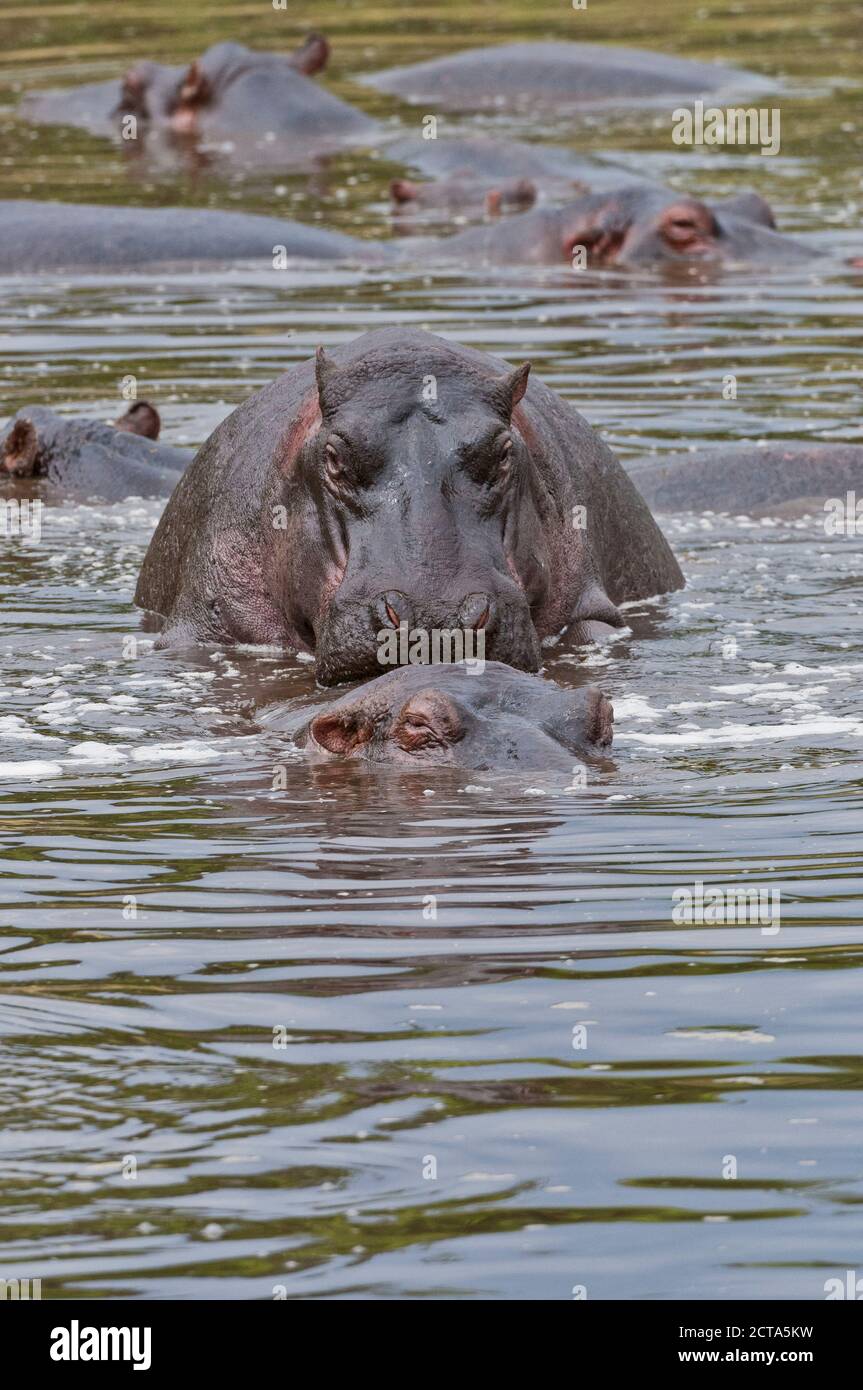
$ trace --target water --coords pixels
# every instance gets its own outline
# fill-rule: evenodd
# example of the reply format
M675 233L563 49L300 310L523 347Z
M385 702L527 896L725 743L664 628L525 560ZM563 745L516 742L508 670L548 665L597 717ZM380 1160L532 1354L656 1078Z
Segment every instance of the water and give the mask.
M602 647L550 649L545 674L561 682L598 681L616 705L614 757L578 792L536 773L517 782L481 774L370 774L351 766L313 769L258 716L264 706L313 696L313 668L278 653L154 654L130 601L158 503L51 507L38 545L13 537L0 546L0 751L4 856L0 1012L0 1276L42 1278L44 1297L569 1297L813 1299L861 1258L860 1047L861 538L826 538L822 519L664 518L689 583L685 592L627 609L628 628ZM333 7L334 90L387 117L393 107L350 82L350 74L491 38L586 35L733 61L788 78L780 156L673 151L656 113L569 129L499 125L509 133L564 139L709 194L752 183L774 201L781 227L813 236L812 265L680 285L648 275L462 274L426 266L136 278L27 279L0 283L0 374L6 411L32 401L110 417L126 373L160 405L168 442L198 444L237 402L292 363L374 325L413 323L535 366L625 456L730 440L859 439L861 277L840 259L859 252L859 4L767 2L756 16L672 3L652 12L625 2L573 17L556 6L431 6ZM239 183L128 171L109 147L84 135L31 130L6 116L0 194L281 207L366 236L386 233L386 166L359 151L336 162L328 187L266 174ZM115 3L0 13L5 89L115 73L129 54L178 59L237 29L231 6L140 7ZM675 922L674 893L700 882L780 891L781 928ZM263 8L242 16L243 37L262 46L313 25ZM738 375L737 402L722 400L725 373Z

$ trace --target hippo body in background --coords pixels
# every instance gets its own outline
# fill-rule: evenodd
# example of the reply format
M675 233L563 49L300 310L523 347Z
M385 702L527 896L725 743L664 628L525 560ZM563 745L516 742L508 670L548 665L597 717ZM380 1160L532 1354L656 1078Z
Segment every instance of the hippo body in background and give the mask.
M258 261L263 268L273 266L274 247L285 246L288 258L333 260L382 259L390 253L385 249L349 236L281 218L206 209L121 207L24 201L0 202L0 274L70 270L131 270L175 266L188 267L251 260Z
M579 42L537 42L471 49L441 58L366 75L359 81L412 103L427 103L432 111L519 111L552 110L601 104L642 106L675 98L715 97L730 92L764 93L775 89L775 84L752 72L638 49Z
M748 192L710 204L656 185L639 184L581 197L560 207L541 207L497 223L471 228L433 243L436 255L462 263L501 265L531 264L572 266L575 247L585 247L587 266L692 264L701 265L755 261L775 267L812 258L811 249L777 232L768 205L758 195Z
M205 442L167 506L143 563L134 601L165 620L157 645L257 643L316 653L318 681L331 685L378 674L381 637L406 623L411 631L484 633L484 657L534 671L540 666L540 640L568 628L591 636L595 624L622 625L615 603L683 587L681 572L648 509L609 449L571 407L538 380L527 386L528 366L513 371L498 359L418 330L377 330L295 367L241 405Z
M134 116L139 125L136 140L158 132L203 143L231 142L233 156L244 161L255 158L256 150L286 167L304 162L307 156L348 140L370 135L376 128L375 122L309 79L326 64L329 48L322 36L312 34L295 54L258 53L232 41L216 44L190 65L169 66L147 61L135 64L121 79L26 96L20 114L34 122L76 125L98 135L121 135L124 117Z
M769 515L790 507L797 511L821 507L827 498L845 499L849 492L863 500L863 444L777 444L766 447L724 446L665 459L645 458L627 462L626 468L647 503L661 511L712 511Z
M526 178L542 186L550 185L596 189L606 180L613 179L618 183L626 182L626 173L591 156L578 156L565 147L484 137L469 138L440 134L435 140L404 136L381 146L381 153L389 161L403 164L412 170L437 179L447 179L456 175L467 175L494 182Z
M24 408L15 415L6 428L0 450L0 480L5 492L10 489L18 495L40 490L44 483L49 492L76 499L96 497L112 502L129 496L164 497L170 494L192 456L192 450L182 450L158 443L159 417L154 408L144 401L137 403L114 424L64 417L44 407Z
M270 730L286 729L309 754L421 770L438 765L488 772L572 771L574 762L599 757L612 742L613 712L609 700L594 686L567 689L497 662L487 662L482 670L472 670L463 664L398 667L329 703L309 721L307 711L294 709L288 716L278 706L264 712L260 721Z

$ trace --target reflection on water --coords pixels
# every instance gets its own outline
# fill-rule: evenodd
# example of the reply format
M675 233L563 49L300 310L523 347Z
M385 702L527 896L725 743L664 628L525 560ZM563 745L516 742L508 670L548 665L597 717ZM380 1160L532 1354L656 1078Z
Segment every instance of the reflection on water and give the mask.
M9 538L0 545L0 828L4 849L0 990L0 1277L42 1277L44 1296L416 1296L641 1297L822 1298L825 1280L860 1261L860 977L861 539L826 538L822 520L664 519L689 583L685 592L627 608L628 627L602 647L548 649L546 675L565 683L598 682L616 705L613 757L577 792L541 775L367 773L353 766L316 768L256 715L262 706L314 697L313 668L270 652L155 653L130 604L138 565L159 513L155 503L50 508L39 545ZM392 271L333 268L134 280L10 281L0 286L0 374L9 408L29 400L109 415L126 372L160 405L169 442L198 443L239 400L312 350L377 325L410 322L536 366L625 456L731 439L859 438L860 274L840 265L858 238L849 189L859 177L859 132L834 141L842 105L800 102L808 124L757 179L791 229L817 233L830 261L682 286L650 276L461 275L420 265ZM82 196L128 197L100 143L36 144L20 130L0 176L5 194L81 181ZM674 922L674 891L704 882L780 890L781 927ZM336 23L345 54L334 81L345 96L348 71L415 56L428 41L405 26L381 34L348 9ZM320 204L325 220L379 235L385 212L359 206L386 179L355 153ZM839 74L840 48L813 50L809 9L798 5L786 59L802 80ZM56 41L61 21L95 35L79 62L115 71L115 38L97 43L106 11L95 20L40 18L38 46ZM654 171L672 166L661 130L629 124L618 141ZM680 49L673 7L627 39ZM692 176L705 191L728 191L741 169L703 159ZM776 70L743 19L733 61ZM27 84L54 80L60 57L28 58ZM819 30L836 37L853 6L819 11ZM254 182L242 204L267 207L265 184ZM738 376L737 401L722 399L725 373ZM602 15L588 36L610 37Z

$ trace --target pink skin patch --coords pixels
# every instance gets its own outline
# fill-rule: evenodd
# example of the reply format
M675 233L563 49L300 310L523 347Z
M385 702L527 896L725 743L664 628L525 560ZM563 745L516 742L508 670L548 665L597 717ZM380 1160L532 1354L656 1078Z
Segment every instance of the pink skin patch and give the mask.
M298 456L302 449L315 438L320 428L322 420L317 392L313 391L302 403L295 419L280 444L279 470L283 476L288 476L292 472Z

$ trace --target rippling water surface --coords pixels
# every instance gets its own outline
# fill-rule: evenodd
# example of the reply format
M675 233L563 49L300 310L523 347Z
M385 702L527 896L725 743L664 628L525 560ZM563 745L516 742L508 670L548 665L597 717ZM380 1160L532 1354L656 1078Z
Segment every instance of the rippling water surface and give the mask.
M600 683L616 705L614 758L579 791L536 773L517 781L484 774L370 774L351 766L314 769L258 716L263 707L312 695L313 667L274 652L154 653L130 601L158 503L50 507L39 545L14 537L0 543L0 828L4 849L0 951L0 1277L41 1277L45 1297L568 1297L820 1299L825 1281L862 1259L861 1047L861 538L827 538L821 518L664 517L688 581L684 592L627 609L628 628L601 647L549 649L547 677ZM455 273L418 262L395 270L319 267L162 277L32 278L0 282L0 372L5 412L36 402L109 417L127 372L160 405L169 442L196 444L246 395L313 350L377 325L412 323L535 366L625 457L731 440L860 440L861 278L842 258L861 253L859 4L768 1L758 7L607 4L580 15L559 6L402 4L274 15L267 6L134 6L126 1L3 11L1 195L245 206L385 236L387 166L363 151L336 160L322 183L268 173L240 182L127 167L110 145L78 133L27 129L12 113L19 89L116 73L132 55L180 61L220 36L279 45L318 23L334 37L333 89L392 121L397 108L350 82L352 73L494 38L587 35L748 64L786 80L781 155L676 151L660 116L495 128L593 151L707 194L755 184L774 202L781 226L811 238L812 262L682 284L647 274ZM779 890L781 928L677 923L672 894L699 882ZM721 396L726 373L738 376L737 401Z

